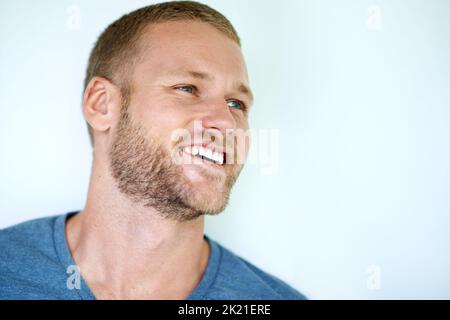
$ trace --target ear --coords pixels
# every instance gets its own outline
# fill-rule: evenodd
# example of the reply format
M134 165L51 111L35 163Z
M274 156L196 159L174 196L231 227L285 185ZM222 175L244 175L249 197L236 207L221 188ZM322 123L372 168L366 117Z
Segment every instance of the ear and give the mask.
M83 98L83 112L85 119L92 128L93 134L103 134L108 133L109 129L116 123L120 112L121 102L121 96L120 89L108 79L100 77L93 77L86 88Z

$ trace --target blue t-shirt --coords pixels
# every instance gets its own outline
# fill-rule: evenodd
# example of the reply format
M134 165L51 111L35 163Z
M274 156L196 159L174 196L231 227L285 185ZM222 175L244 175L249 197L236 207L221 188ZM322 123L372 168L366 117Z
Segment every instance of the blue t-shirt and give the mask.
M0 299L95 299L94 295L82 277L75 275L76 268L68 247L66 239L65 226L67 218L77 212L72 212L67 214L28 221L5 229L0 230ZM211 250L207 266L200 282L195 290L186 298L190 300L213 299L247 299L251 300L266 299L306 299L303 295L277 278L264 272L220 245L205 235L205 239L209 242Z

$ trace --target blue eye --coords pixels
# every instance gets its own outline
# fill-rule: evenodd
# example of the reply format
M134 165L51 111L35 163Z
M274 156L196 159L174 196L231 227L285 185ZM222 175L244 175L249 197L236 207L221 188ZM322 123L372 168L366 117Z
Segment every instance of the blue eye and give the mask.
M245 110L245 106L241 101L235 100L231 100L227 102L228 106L241 110Z
M189 93L194 93L195 89L195 87L190 85L188 85L184 86L178 87L175 89Z

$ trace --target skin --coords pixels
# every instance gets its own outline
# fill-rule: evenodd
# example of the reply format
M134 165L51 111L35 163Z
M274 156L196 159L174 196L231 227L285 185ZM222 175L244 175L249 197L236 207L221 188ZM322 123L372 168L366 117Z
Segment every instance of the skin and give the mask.
M202 22L180 21L150 25L140 40L143 48L139 61L130 72L131 94L126 104L119 86L103 78L94 77L85 90L83 105L84 117L93 129L95 143L93 164L86 205L81 212L68 220L66 230L69 249L85 280L97 299L184 299L195 290L207 266L210 249L204 238L204 214L217 214L225 208L230 190L242 168L242 164L226 164L220 169L213 170L201 163L175 165L169 155L179 144L171 139L172 131L181 128L194 135L194 121L200 121L202 131L225 134L226 129L248 129L248 112L241 109L238 100L250 107L252 101L245 64L240 47L232 40L210 25ZM193 92L184 85L194 85L200 90ZM160 168L161 174L157 176L155 168ZM248 152L248 140L243 151Z

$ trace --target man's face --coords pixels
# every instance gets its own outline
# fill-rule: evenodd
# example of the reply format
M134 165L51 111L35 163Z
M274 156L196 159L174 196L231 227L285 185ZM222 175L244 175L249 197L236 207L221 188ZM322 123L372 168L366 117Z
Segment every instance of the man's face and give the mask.
M244 159L248 151L248 140L227 139L226 134L238 129L247 133L248 125L248 109L252 103L249 91L247 72L240 48L235 42L208 24L200 22L167 22L151 26L140 40L144 48L141 59L130 76L132 93L114 130L115 136L110 150L111 168L120 190L136 201L156 208L166 217L182 221L192 219L204 214L214 214L223 211L227 203L230 191L242 168L240 159ZM190 154L194 150L205 155L214 161ZM180 130L186 132L188 136L173 135ZM208 149L216 150L216 154L209 153ZM227 149L233 153L224 154ZM220 164L223 156L225 163Z

